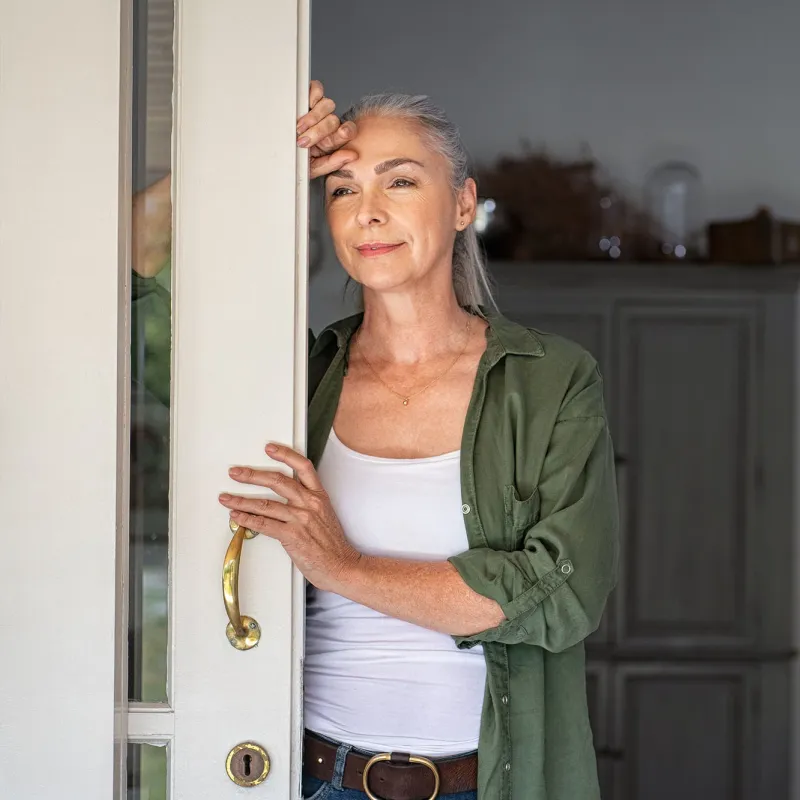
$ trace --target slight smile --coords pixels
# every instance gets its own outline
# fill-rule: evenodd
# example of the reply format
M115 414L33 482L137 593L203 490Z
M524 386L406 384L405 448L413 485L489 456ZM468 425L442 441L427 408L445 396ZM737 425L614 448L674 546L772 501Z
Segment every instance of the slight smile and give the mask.
M392 244L381 242L375 242L361 245L356 248L361 255L368 258L384 255L392 252L402 246L402 243L396 244Z

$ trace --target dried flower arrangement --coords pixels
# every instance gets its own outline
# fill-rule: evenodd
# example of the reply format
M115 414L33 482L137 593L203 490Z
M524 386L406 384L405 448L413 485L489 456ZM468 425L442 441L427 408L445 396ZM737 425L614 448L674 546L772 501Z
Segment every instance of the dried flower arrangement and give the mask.
M495 259L526 260L569 260L639 258L657 253L658 246L648 217L610 185L598 178L598 164L588 153L577 161L561 161L523 142L523 152L517 156L504 155L493 164L477 169L479 195L496 201L497 215L483 236L488 256Z

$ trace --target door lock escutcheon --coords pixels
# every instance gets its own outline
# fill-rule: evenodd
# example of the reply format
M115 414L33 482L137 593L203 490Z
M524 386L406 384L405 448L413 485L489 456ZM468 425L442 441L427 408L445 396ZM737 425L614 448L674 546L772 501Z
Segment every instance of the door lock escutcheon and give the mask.
M226 771L230 779L239 786L246 787L252 787L261 784L266 778L270 770L270 761L267 752L257 744L250 742L245 742L235 746L229 753L226 762Z

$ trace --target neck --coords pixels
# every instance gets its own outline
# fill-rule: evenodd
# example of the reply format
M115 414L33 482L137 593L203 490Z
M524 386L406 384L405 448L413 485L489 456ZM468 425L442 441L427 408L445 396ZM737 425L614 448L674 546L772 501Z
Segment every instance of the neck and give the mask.
M369 358L397 364L415 364L446 355L464 347L468 313L459 307L455 294L451 291L447 297L409 297L405 295L390 295L365 291L364 302L364 318L358 333L358 346Z

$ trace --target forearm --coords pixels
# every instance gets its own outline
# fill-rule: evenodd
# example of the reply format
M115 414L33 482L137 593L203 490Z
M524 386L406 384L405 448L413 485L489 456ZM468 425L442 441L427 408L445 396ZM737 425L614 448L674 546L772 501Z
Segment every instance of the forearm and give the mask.
M425 628L452 635L468 636L501 624L505 617L498 603L475 592L469 588L449 562L427 562L361 555L355 563L341 573L329 590L393 618L401 619Z
M171 252L172 230L171 175L167 175L136 194L133 199L132 216L133 221L132 242L132 267L137 274L147 278L156 276L165 267Z

